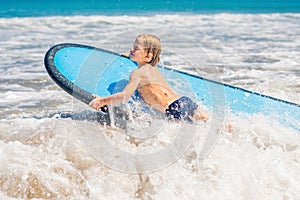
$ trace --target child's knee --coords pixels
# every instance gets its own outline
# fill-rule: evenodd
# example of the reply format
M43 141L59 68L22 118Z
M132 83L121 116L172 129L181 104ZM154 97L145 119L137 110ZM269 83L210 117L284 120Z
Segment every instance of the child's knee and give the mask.
M193 116L193 117L196 121L200 121L201 120L205 122L209 120L209 114L205 111L201 109L198 109Z

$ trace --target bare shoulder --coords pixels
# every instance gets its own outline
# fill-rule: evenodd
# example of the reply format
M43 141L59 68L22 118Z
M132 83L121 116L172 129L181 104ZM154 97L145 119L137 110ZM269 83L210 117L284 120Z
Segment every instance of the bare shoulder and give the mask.
M131 72L130 79L137 79L141 78L142 73L140 69L135 69L135 70Z
M135 69L132 73L132 75L139 76L143 75L144 74L149 72L149 66L148 65L144 65L142 66L137 69Z

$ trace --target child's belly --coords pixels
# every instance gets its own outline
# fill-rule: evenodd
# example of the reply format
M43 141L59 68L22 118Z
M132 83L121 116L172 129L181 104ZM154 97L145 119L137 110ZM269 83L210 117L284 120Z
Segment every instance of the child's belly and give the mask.
M164 113L170 104L179 98L179 96L172 91L169 87L163 85L155 84L148 84L139 88L139 92L145 102L150 106Z

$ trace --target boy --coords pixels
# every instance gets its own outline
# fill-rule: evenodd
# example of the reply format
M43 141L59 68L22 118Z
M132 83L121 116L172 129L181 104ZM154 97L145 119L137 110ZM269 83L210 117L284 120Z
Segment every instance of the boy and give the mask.
M110 96L104 97L95 96L95 99L91 101L89 105L98 111L103 105L115 104L123 102L130 98L133 93L137 89L143 100L151 107L165 114L169 119L184 120L191 122L194 120L199 120L208 121L208 114L201 109L198 105L189 98L185 96L181 97L176 94L170 87L165 79L157 68L160 59L161 47L160 39L153 35L147 34L142 34L137 37L129 54L129 58L138 64L138 68L131 73L129 82L122 92L116 93Z

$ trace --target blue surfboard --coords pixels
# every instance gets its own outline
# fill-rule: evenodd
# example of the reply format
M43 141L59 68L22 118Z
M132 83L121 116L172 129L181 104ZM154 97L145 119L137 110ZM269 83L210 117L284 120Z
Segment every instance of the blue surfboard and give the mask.
M131 72L137 68L136 64L128 58L123 57L116 53L102 49L84 45L67 43L65 44L59 44L54 46L48 50L45 56L44 61L46 69L52 79L63 89L74 97L87 104L93 99L92 93L103 97L113 94L122 90L128 82ZM184 93L181 95L186 95L197 101L201 101L210 111L222 116L227 112L231 112L237 115L261 113L288 126L300 131L300 105L295 103L290 102L275 98L211 80L198 76L165 67L158 66L159 68L170 84L173 89L179 93ZM101 108L99 115L100 121L109 124L111 123L110 116L110 112L107 106ZM132 99L138 99L138 93Z

